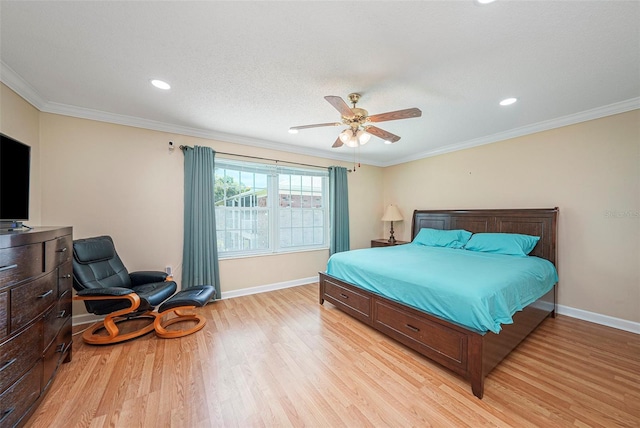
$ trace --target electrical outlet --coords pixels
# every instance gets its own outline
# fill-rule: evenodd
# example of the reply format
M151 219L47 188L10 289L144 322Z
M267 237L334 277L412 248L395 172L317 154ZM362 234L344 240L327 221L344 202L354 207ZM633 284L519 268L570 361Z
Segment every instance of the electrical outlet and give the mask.
M172 274L172 267L170 266L166 266L165 271L167 275L171 276Z

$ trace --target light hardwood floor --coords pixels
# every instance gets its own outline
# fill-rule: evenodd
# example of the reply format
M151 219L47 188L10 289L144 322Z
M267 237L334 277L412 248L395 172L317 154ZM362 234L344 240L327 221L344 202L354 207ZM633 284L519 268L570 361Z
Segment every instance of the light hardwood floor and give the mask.
M547 320L488 376L482 401L473 396L468 382L342 313L329 303L318 305L317 283L293 288L215 302L199 310L209 321L202 331L180 339L161 339L152 334L126 343L101 347L84 345L79 335L75 337L73 361L62 366L50 391L26 427L365 427L489 426L508 427L640 427L640 336L563 316Z

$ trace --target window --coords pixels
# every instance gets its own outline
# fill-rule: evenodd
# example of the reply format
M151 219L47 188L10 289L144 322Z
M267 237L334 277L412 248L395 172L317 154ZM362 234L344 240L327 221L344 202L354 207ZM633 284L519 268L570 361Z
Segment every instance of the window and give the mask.
M215 193L217 246L220 258L247 255L294 251L328 247L328 172L324 170L303 169L221 159L216 159L215 176Z

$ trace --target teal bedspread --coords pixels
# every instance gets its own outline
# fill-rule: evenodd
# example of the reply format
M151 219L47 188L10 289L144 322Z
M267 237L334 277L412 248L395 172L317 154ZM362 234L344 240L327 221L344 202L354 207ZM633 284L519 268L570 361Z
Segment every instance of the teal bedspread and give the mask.
M557 272L552 262L536 257L522 257L412 244L389 247L371 248L337 253L330 257L327 267L327 274L370 291L482 333L489 331L499 333L502 324L511 324L513 315L551 290L558 280Z

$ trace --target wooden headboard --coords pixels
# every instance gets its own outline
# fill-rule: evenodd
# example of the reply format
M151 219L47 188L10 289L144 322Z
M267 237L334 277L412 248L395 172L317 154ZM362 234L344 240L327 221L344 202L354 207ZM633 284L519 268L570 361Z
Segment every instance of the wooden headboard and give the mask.
M464 229L473 233L492 232L526 234L540 237L540 241L529 255L545 258L556 265L556 240L558 207L549 209L491 209L469 210L414 210L412 222L412 240L422 228L429 228L445 230L456 229Z

